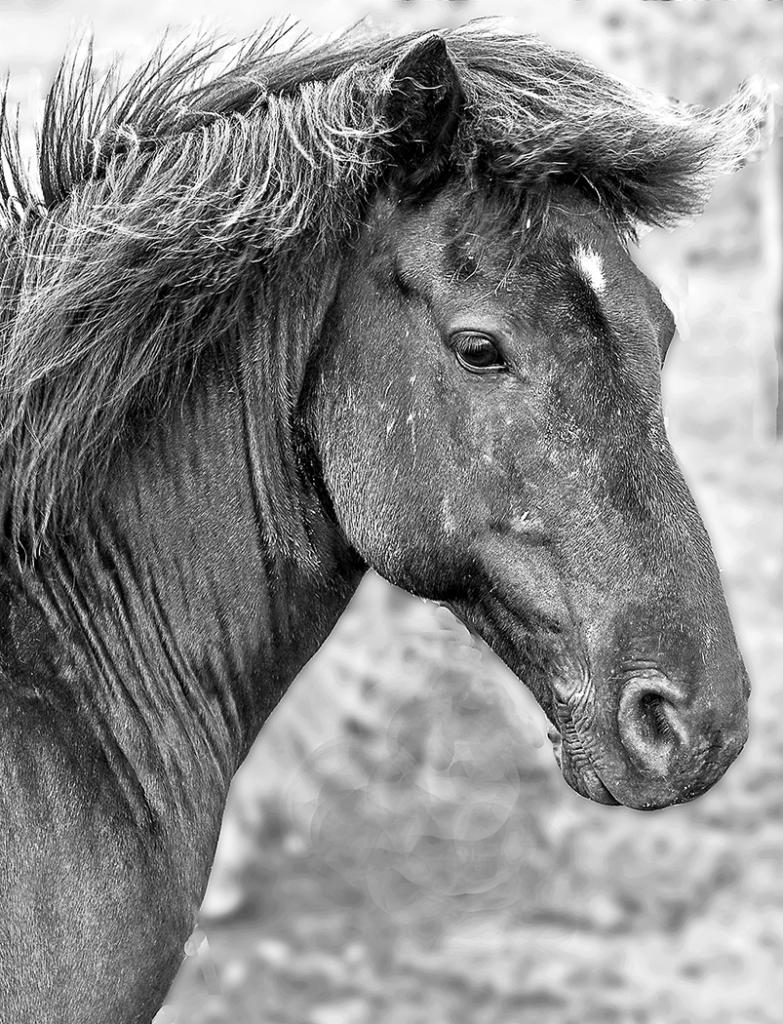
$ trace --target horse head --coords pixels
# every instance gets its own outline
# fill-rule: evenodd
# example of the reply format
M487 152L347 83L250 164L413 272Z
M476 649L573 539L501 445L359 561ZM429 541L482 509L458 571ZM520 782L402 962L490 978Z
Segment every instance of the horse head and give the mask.
M709 538L667 440L661 405L661 371L675 324L657 289L632 262L622 228L606 200L573 174L533 188L514 189L512 173L475 161L467 173L458 152L473 115L465 72L440 39L430 38L412 48L397 65L388 94L390 173L372 200L360 234L346 259L301 412L325 493L347 538L366 564L413 593L446 603L493 648L533 693L549 718L564 777L577 792L601 802L651 809L697 797L720 777L746 742L748 681L734 636Z

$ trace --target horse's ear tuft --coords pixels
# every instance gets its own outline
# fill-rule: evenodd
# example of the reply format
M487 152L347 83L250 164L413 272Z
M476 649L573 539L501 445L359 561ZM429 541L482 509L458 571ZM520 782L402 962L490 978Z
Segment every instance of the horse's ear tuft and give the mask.
M391 70L390 83L384 110L384 118L389 132L388 139L391 182L404 191L418 192L429 187L442 176L449 163L462 111L463 95L458 72L451 59L444 39L436 33L414 43L399 59Z

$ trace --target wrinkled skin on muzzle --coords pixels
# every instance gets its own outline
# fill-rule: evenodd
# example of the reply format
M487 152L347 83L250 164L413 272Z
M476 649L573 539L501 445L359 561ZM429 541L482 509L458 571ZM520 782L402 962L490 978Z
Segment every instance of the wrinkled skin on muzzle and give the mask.
M564 777L579 793L599 801L652 809L696 797L719 778L746 742L748 687L706 532L670 448L661 413L660 370L675 325L658 292L639 271L597 207L566 187L558 192L544 230L529 242L503 225L503 211L489 204L479 218L455 185L416 207L380 198L342 274L339 294L326 328L318 376L309 391L307 417L325 488L345 534L366 562L391 581L417 594L446 602L479 633L532 691L549 718Z

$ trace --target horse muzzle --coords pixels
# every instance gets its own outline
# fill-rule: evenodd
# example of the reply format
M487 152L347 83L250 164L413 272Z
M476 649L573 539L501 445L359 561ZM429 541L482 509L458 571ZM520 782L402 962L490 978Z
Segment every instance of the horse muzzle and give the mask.
M744 667L740 667L740 678L720 688L701 685L696 698L653 666L621 678L613 716L598 713L593 685L556 691L557 730L550 734L564 778L579 794L602 803L618 803L638 809L655 809L691 800L709 789L724 773L743 748L748 736L747 699L749 688Z

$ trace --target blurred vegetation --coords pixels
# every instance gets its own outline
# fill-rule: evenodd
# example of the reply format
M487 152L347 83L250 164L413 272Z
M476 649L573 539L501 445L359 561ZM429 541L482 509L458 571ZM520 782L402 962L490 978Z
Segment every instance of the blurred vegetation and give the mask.
M202 921L159 1022L309 1024L780 1024L783 1004L783 816L783 634L783 468L780 446L771 441L772 297L779 283L769 277L769 169L763 160L722 183L704 218L674 234L646 237L640 257L677 313L681 334L668 359L664 388L669 430L710 530L754 687L751 741L741 758L714 790L693 804L648 815L591 805L568 790L555 766L540 712L506 670L446 614L368 577L330 641L307 667L270 720L234 785ZM586 53L625 77L692 102L718 103L751 73L783 78L783 5L770 3L549 2L321 4L298 1L287 7L318 32L330 32L366 13L377 26L421 27L492 14L513 15L524 28ZM281 9L262 4L164 0L153 11L114 2L52 3L0 0L0 62L11 66L14 96L31 108L75 24L94 23L99 49L139 54L166 24L181 30L204 16L230 34L244 33Z

